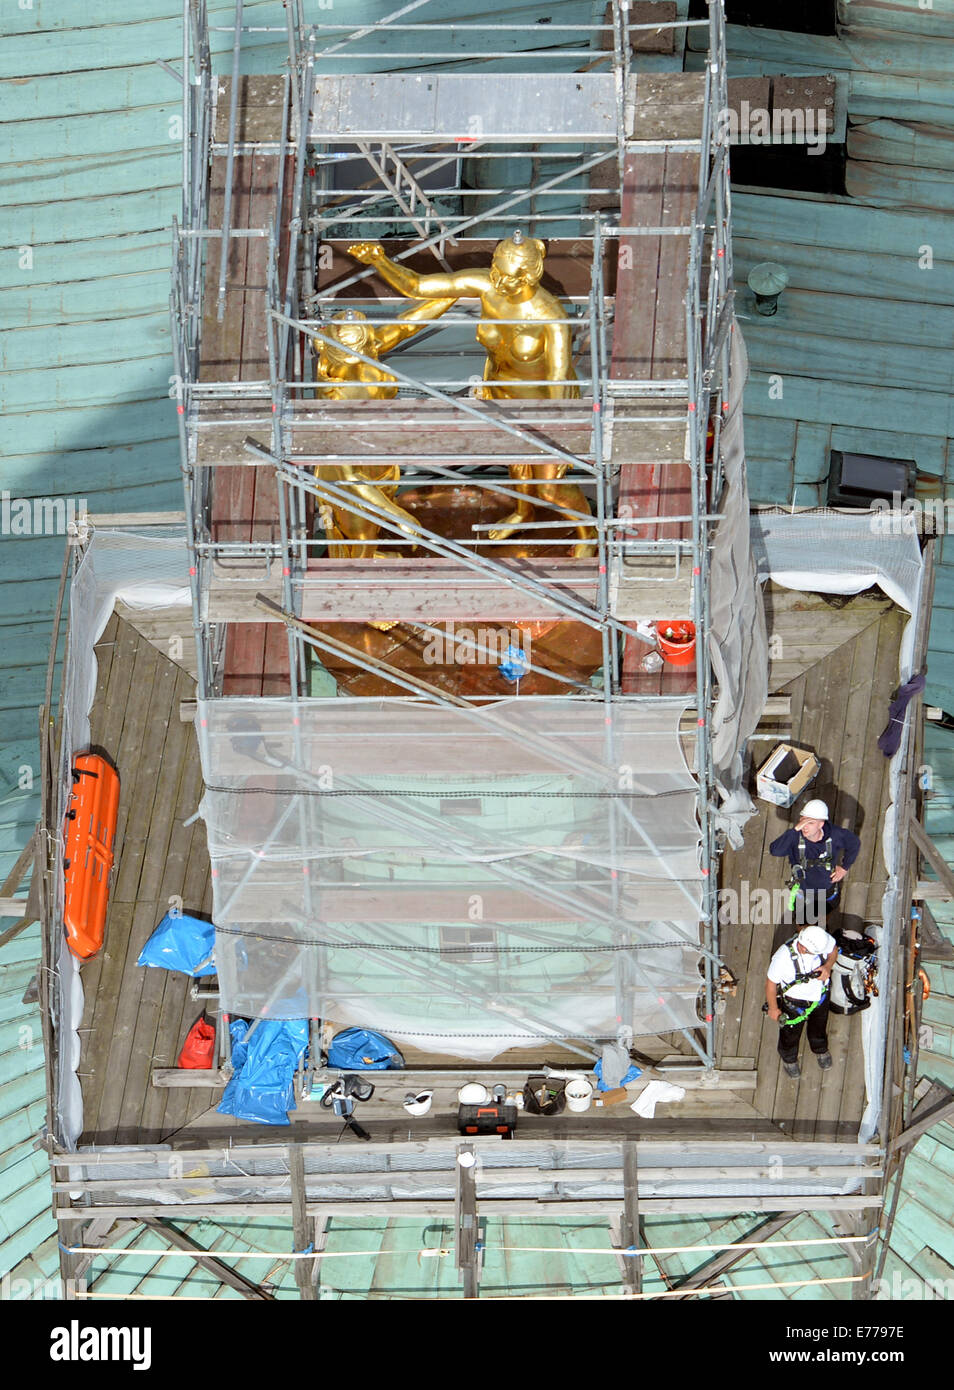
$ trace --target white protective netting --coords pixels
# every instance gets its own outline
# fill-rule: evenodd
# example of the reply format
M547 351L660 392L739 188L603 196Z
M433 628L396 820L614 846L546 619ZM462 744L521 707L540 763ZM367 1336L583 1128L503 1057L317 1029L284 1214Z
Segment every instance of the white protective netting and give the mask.
M218 976L226 1011L248 1016L322 1017L371 1027L435 1051L489 1058L508 1048L563 1037L614 1037L621 1023L640 1035L697 1026L701 888L696 784L686 768L677 731L685 700L625 702L608 717L600 701L521 698L480 709L436 708L408 700L223 699L199 704L199 728L206 790L202 805L212 863Z

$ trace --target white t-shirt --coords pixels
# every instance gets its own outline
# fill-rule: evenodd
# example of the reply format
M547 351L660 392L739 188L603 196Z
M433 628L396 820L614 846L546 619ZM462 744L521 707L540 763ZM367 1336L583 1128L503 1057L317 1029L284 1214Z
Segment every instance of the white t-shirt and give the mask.
M836 940L826 933L825 938L826 944L823 954L812 954L795 951L798 962L797 970L788 945L784 944L772 955L767 974L769 980L781 986L795 981L797 975L806 975L822 966L836 946ZM788 998L811 1000L821 997L822 987L819 979L805 981L804 985L797 985L785 992Z

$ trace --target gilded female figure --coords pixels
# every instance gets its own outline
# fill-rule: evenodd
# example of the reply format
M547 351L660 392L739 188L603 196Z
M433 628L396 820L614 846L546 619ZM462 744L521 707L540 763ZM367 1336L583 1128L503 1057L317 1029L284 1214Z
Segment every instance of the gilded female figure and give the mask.
M313 340L317 355L316 381L333 383L318 392L320 400L392 399L399 389L394 376L376 362L378 357L420 331L423 323L444 313L455 301L448 299L430 300L414 308L387 325L371 326L362 312L350 309L335 316L321 334L326 341ZM394 500L400 481L399 464L351 463L338 459L316 466L315 479L339 485L345 482L349 493L394 517L409 536L420 530L415 518ZM339 502L331 499L321 502L320 515L332 559L366 559L375 556L380 523L357 515ZM361 358L374 358L373 364Z
M485 399L571 399L579 397L571 351L571 335L562 303L541 286L546 250L544 242L516 234L496 245L490 269L464 269L449 273L419 274L389 259L380 243L356 243L347 250L358 261L373 267L390 286L411 299L479 299L482 315L475 335L487 352L483 375L486 384L475 393ZM515 489L523 498L489 535L494 541L507 539L534 515L535 502L560 510L588 514L590 509L580 486L560 484L569 464L553 457L539 461L514 463L508 468ZM596 530L575 518L572 525L580 541L572 550L575 557L595 554Z

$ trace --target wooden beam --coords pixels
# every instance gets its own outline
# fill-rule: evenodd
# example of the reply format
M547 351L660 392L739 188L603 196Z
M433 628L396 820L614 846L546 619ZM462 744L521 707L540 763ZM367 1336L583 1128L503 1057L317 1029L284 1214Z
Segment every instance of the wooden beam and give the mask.
M940 884L931 880L919 880L915 883L912 896L915 900L937 902L951 902L954 898L954 893L949 892Z
M856 1272L863 1276L851 1285L851 1301L869 1301L871 1296L871 1283L878 1254L878 1227L880 1223L872 1228L858 1213L851 1213L843 1220L842 1226L854 1224L857 1234L866 1236L865 1241L855 1247L859 1263ZM864 1190L869 1191L874 1184L869 1179L864 1186ZM878 1186L884 1195L884 1183L879 1181Z
M929 906L925 903L922 908L920 936L920 954L922 962L949 962L954 960L954 944L943 935Z
M288 1149L288 1159L291 1184L294 1250L301 1253L314 1246L313 1229L309 1220L306 1194L303 1150L301 1144L289 1144ZM295 1260L294 1273L301 1301L317 1301L317 1289L315 1283L315 1261Z
M134 1221L117 1221L112 1217L93 1219L83 1230L76 1243L85 1246L104 1245L115 1242L119 1237L138 1224ZM78 1284L83 1281L86 1273L96 1258L92 1253L73 1257L73 1261L71 1278ZM66 1297L72 1297L76 1290L72 1290ZM111 1242L107 1239L113 1237Z
M10 873L0 886L0 899L7 900L9 895L13 894L19 886L34 856L36 837L35 829L29 840L20 853Z
M866 1222L863 1214L855 1213L840 1214L837 1210L832 1210L832 1229L837 1236L846 1238L842 1249L851 1262L854 1273L862 1273L863 1259L857 1242L851 1238L865 1235Z
M636 1144L631 1139L623 1147L623 1160L624 1203L621 1230L621 1246L624 1250L638 1246L640 1226ZM643 1268L642 1255L628 1258L629 1275L625 1282L630 1292L641 1293L643 1285Z
M907 1150L913 1147L922 1136L938 1123L954 1120L954 1093L947 1089L947 1097L938 1103L934 1100L935 1092L931 1097L931 1107L925 1114L923 1103L915 1110L912 1124L898 1135L890 1145L889 1154L893 1154L900 1150Z
M17 921L0 934L0 949L2 949L7 943L18 935L28 926L32 925L38 918L31 916L23 916Z
M669 1165L671 1169L684 1168L686 1153L707 1158L714 1164L729 1164L732 1157L745 1156L754 1163L779 1153L779 1142L786 1154L798 1154L800 1162L843 1164L881 1157L881 1145L822 1140L799 1142L779 1136L770 1140L723 1140L638 1137L641 1154L661 1166ZM428 1137L411 1141L368 1143L359 1152L380 1159L379 1172L391 1167L394 1157L435 1154L438 1158L452 1157L454 1137ZM57 1168L80 1166L102 1168L131 1162L129 1147L53 1152L50 1163ZM620 1139L586 1141L585 1132L572 1139L546 1138L547 1152L564 1156L580 1142L597 1142L597 1151L618 1162ZM274 1156L275 1140L264 1139L228 1145L228 1159L242 1161ZM170 1145L136 1145L136 1163L153 1162L163 1175L167 1174ZM181 1144L171 1146L189 1160L223 1161L222 1143L216 1146ZM336 1143L317 1138L304 1145L308 1155L320 1158L336 1153ZM422 1073L402 1070L402 1078L412 1074L416 1082ZM520 1138L513 1140L514 1151L520 1150ZM527 1068L525 1063L518 1071L525 1075Z
M224 1087L231 1075L231 1070L223 1068L195 1069L165 1068L154 1068L152 1072L152 1086L165 1088L176 1087L196 1088L205 1087Z
M873 1277L881 1278L889 1250L891 1237L902 1190L904 1169L913 1145L909 1144L898 1150L895 1156L897 1160L893 1176L894 1184L891 1202L885 1219L884 1214L879 1218L880 1252L870 1272ZM916 1090L923 1084L927 1089L921 1096L911 1118L916 1120L945 1102L950 1093L946 1087L937 1082L930 1082L925 1078ZM870 1280L865 1280L866 1285L870 1289Z
M917 847L935 872L941 885L949 897L954 897L954 874L933 841L927 834L913 809L909 817L910 833Z
M618 1167L488 1167L483 1169L477 1181L483 1193L491 1194L495 1187L534 1182L556 1185L605 1183L624 1186L624 1171ZM743 1166L674 1168L641 1166L639 1176L645 1190L652 1183L715 1182L730 1177L739 1182L758 1182L767 1172L763 1164ZM148 1179L66 1178L52 1183L54 1191L85 1191L94 1196L115 1191L121 1192L126 1182L149 1181L156 1191L173 1191L194 1186L198 1175L188 1171L181 1177L152 1176ZM441 1167L412 1170L391 1168L364 1170L360 1175L363 1187L387 1189L391 1184L409 1183L415 1177L423 1187L426 1178L439 1188L451 1188L455 1179L449 1163ZM861 1168L855 1165L784 1164L785 1177L793 1181L829 1181L832 1186L868 1176L880 1176L882 1168ZM288 1184L285 1175L256 1173L251 1175L202 1175L205 1182L225 1194L235 1189L242 1190L251 1182L258 1187L283 1192ZM337 1186L342 1179L340 1172L325 1170L307 1174L306 1187ZM187 1157L183 1155L184 1167L188 1168Z
M34 872L28 897L24 898L9 896L15 893L35 856L37 841L37 832L35 829L29 840L20 853L12 870L0 887L0 916L12 916L19 919L0 934L0 949L39 919L40 877L38 872Z
M555 599L575 600L593 611L598 599L598 562L585 558L503 559L495 562L495 574L477 572L456 559L427 558L337 562L326 558L310 567L300 586L302 620L313 623L367 622L391 619L410 624L439 621L503 623L553 619L564 612L541 591L528 592L520 586L521 579L530 579L553 591ZM263 577L261 560L256 562L256 575L246 578L213 573L208 592L208 619L217 622L256 623L282 621L280 605L265 613L255 607L255 594L261 592L274 601L282 597L280 576Z
M325 1248L327 1237L328 1218L324 1213L313 1217L314 1227L314 1247L316 1255L320 1255ZM316 1259L314 1267L314 1282L316 1293L316 1298L320 1299L319 1286L320 1288L322 1260Z
M456 1186L454 1202L455 1249L455 1265L462 1272L464 1298L470 1300L478 1297L478 1276L479 1258L477 1249L479 1233L476 1186L474 1166L462 1164L458 1161L455 1165L456 1173ZM460 1145L459 1154L475 1153L473 1145Z
M757 1194L741 1194L733 1197L643 1198L640 1205L644 1218L673 1214L691 1214L735 1216L745 1212L782 1212L829 1211L835 1201L839 1210L877 1210L883 1205L881 1195L834 1196L830 1194L782 1197ZM78 1211L105 1216L140 1219L148 1215L198 1219L231 1220L237 1215L274 1216L287 1202L146 1203L137 1198L125 1204L113 1203L81 1208L60 1208L56 1213L58 1221L76 1221ZM435 1216L446 1220L453 1210L454 1196L445 1199L308 1201L308 1216ZM604 1215L619 1212L620 1198L610 1199L481 1199L481 1210L486 1216L558 1216L572 1213Z
M28 904L28 899L24 897L23 898L0 896L0 917L22 917Z
M107 527L131 527L185 525L185 511L178 511L115 513L88 513L84 519L94 526Z
M720 1253L676 1286L677 1289L686 1291L685 1297L690 1297L689 1291L699 1288L720 1277L729 1269L751 1252L747 1249L734 1250L730 1248ZM789 1210L784 1214L773 1216L745 1237L746 1242L764 1242L792 1221L797 1213Z
M257 1301L274 1301L274 1296L249 1280L215 1256L213 1252L206 1253L201 1245L166 1219L146 1217L142 1224L158 1233L172 1245L190 1254L196 1253L195 1264L207 1269L225 1284L239 1292L246 1299ZM133 1246L130 1253L136 1253Z

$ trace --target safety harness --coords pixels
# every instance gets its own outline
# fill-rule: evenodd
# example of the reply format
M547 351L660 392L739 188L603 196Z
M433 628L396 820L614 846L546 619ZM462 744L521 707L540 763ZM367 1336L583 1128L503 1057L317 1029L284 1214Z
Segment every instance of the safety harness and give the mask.
M801 1001L790 1000L786 998L787 991L793 986L807 980L821 977L822 967L818 967L811 972L799 973L799 955L795 939L786 943L795 971L795 978L784 985L776 985L776 999L784 1014L796 1003ZM807 1008L793 1015L779 1019L779 1026L789 1026L801 1023L814 1012L827 997L829 986L827 980L822 993L818 999L809 1003Z
M793 877L790 885L789 902L789 911L793 910L799 893L803 887L809 865L806 840L803 834L799 833L797 851L797 862L793 863L792 870ZM825 839L821 855L812 858L810 866L824 868L830 875L834 866L832 839L830 835Z
M798 858L797 863L793 864L793 876L799 882L804 882L809 865L807 853L807 845L804 835L799 832L797 852ZM811 859L811 867L821 867L830 873L833 868L833 844L830 834L824 841L822 854Z

